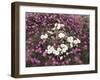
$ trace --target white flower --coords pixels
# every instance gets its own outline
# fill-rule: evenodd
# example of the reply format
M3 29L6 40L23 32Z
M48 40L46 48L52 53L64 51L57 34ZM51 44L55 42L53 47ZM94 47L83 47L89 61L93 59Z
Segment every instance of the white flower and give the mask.
M62 47L63 47L67 46L64 44L59 45Z
M68 49L68 47L64 47L64 49L63 47L61 53L65 53Z
M56 27L58 24L59 23L55 23L54 26Z
M73 46L72 42L71 44L70 42L70 48L74 47Z
M56 27L55 27L53 28L52 29L52 30L56 30Z
M48 53L49 54L53 53L52 52L52 50L49 49L45 51Z
M63 56L60 56L60 60L64 59L63 58Z
M53 46L49 45L47 46L47 50L46 50L48 54L51 54L52 53L56 55L59 55L59 51L55 50Z
M51 45L49 45L48 44L47 49L50 49L51 47Z
M66 51L66 49L64 47L61 52L61 53L65 53Z
M82 43L81 42L78 38L77 41L78 43Z
M78 43L77 40L74 40L73 43L76 44Z
M64 44L62 44L60 45L62 49L61 52L62 53L66 52L67 49L68 51L68 46Z
M60 29L61 28L61 24L58 24L57 27L57 29Z
M46 31L50 34L53 34L53 32L51 31Z
M50 49L52 52L55 50L53 46L51 46Z
M61 51L61 48L59 47L58 46L57 51Z
M54 49L54 47L50 45L48 45L47 48L46 52L49 54L54 53L52 54L59 55L60 52Z
M39 37L42 39L47 39L48 37L48 35L46 34L42 35Z
M69 55L68 51L66 54L67 55Z
M52 52L55 50L53 46L49 45L47 46L47 50L46 50L48 54L54 53Z
M62 27L64 27L64 24L61 24Z
M79 43L80 43L82 42L78 39L77 39L72 42L76 45Z
M53 50L53 54L58 55L59 55L59 51Z
M63 48L69 49L68 48L68 46L64 44L59 45Z
M64 33L60 33L59 32L58 37L61 38L65 37L65 34Z
M48 38L48 36L49 35L45 34L45 38Z
M56 23L53 25L55 26L52 30L58 29L58 30L62 27L64 27L64 24Z
M67 38L67 41L71 43L73 42L73 37L71 36Z
M44 35L41 35L40 38L43 39L44 39Z

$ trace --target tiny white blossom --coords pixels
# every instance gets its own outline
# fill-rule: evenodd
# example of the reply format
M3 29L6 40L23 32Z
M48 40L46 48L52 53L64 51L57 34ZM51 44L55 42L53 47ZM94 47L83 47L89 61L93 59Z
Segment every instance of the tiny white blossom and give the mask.
M55 23L54 26L56 27L58 24L59 23Z
M52 50L48 49L50 50L47 50L47 53L50 54L52 53Z
M63 58L63 56L60 56L60 60L64 59Z
M70 48L74 47L73 46L72 42L71 44L70 42Z
M53 53L52 52L52 50L48 49L44 50L49 54Z
M62 44L60 45L62 49L61 52L62 53L66 52L68 50L68 46L64 44Z
M50 34L53 34L53 32L51 31L46 31Z
M48 38L48 36L49 35L45 34L45 38Z
M58 24L57 27L57 29L60 29L61 28L61 24Z
M68 46L66 46L65 49L68 50Z
M59 33L58 36L60 38L64 38L65 36L65 34L63 33Z
M41 35L40 38L43 39L44 39L44 35Z
M78 43L77 40L74 40L73 43L76 44Z
M67 38L67 41L71 43L72 43L74 38L71 36Z
M63 48L69 49L68 48L68 46L64 44L59 45Z
M66 49L64 47L61 52L61 53L65 53L66 51Z
M52 27L52 30L56 30L55 26L53 29Z
M42 35L39 37L42 39L47 39L48 37L48 35L46 34Z
M61 52L64 53L68 50L68 47L64 47L64 49L63 47Z
M66 54L67 55L69 55L68 51Z
M62 27L64 27L64 24L61 24Z
M57 51L61 51L61 48L59 47L58 46Z
M51 46L50 49L52 51L54 51L55 50L53 46Z
M59 51L53 50L53 52L55 55L59 55Z
M48 44L47 49L50 49L51 47L51 45L49 45Z
M82 43L81 42L78 38L77 41L78 43Z
M47 50L46 50L48 54L54 53L52 52L55 50L53 46L49 45L47 46Z
M62 47L63 47L67 46L64 44L59 45Z
M77 39L72 42L76 45L79 43L80 43L82 42L78 39Z

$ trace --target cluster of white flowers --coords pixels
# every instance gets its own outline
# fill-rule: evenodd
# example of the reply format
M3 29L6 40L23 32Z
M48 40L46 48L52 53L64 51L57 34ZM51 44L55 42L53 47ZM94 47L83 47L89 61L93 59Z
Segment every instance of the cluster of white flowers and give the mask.
M48 38L48 34L53 34L53 31L55 31L57 29L58 30L61 29L61 27L64 27L64 24L56 23L54 24L54 28L53 27L51 31L47 31L47 33L43 35L43 34L40 36L41 39L47 39ZM64 38L65 37L65 34L63 32L60 32L58 35L59 38ZM54 30L52 31L52 30ZM47 34L47 33L49 33Z
M58 36L60 38L64 38L65 36L65 34L63 33L59 33Z
M73 47L73 43L76 47L80 42L81 44L81 42L78 38L74 40L74 37L70 36L68 37L67 38L67 42L71 43L70 44L71 49Z
M54 24L54 28L51 29L54 30L58 29L58 30L62 28L60 27L64 27L64 24L56 23Z
M74 39L71 35L70 37L67 37L67 41L71 43L72 43Z
M48 38L48 34L43 34L45 35L41 35L40 38L43 39L47 39Z
M64 44L61 44L60 47L57 48L57 51L53 46L49 45L48 45L46 50L48 54L52 54L52 53L56 55L59 55L60 53L64 53L68 50L68 46Z
M74 36L66 36L66 33L62 31L58 31L60 32L56 33L59 38L63 38L67 40L66 41L69 43L65 44L60 44L57 48L56 50L53 46L49 45L48 45L46 50L45 51L49 54L53 54L57 55L61 54L66 53L66 55L70 54L66 51L70 48L73 48L74 46L78 46L79 42L80 43L82 42L77 38L72 37ZM55 33L53 32L60 29L65 26L63 25L65 24L55 23L54 26L55 27L50 30L46 32L48 33L46 33L41 35L40 38L43 39L47 39L48 38L48 34L52 34L51 35ZM60 59L63 59L63 56L60 56Z
M55 50L55 48L53 46L49 45L47 46L47 50L46 50L48 54L51 54L52 53L56 55L59 55L59 51Z
M78 38L72 42L76 45L79 43L81 43L81 42Z
M62 49L61 52L62 53L66 52L67 49L68 51L68 46L64 44L62 44L60 45Z

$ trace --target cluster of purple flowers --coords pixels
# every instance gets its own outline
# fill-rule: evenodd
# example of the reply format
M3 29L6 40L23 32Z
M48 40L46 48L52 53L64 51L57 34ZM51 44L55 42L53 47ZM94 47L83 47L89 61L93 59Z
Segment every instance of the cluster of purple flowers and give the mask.
M83 15L67 14L63 14L45 13L40 13L26 12L26 48L26 67L43 66L68 65L74 65L85 64L89 64L89 16L87 15Z

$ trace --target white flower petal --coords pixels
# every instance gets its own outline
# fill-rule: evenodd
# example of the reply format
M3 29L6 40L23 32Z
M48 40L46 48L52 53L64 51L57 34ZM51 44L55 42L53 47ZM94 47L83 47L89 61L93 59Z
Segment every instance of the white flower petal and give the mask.
M48 35L46 34L42 35L39 37L42 39L47 39L48 37Z
M52 27L52 30L56 30L55 26L53 29Z
M55 23L54 26L56 27L58 24L59 23Z
M50 49L51 45L49 45L48 44L47 49Z
M63 33L59 33L58 36L60 38L64 38L65 36L65 34Z
M43 39L44 37L44 35L41 35L40 38Z
M53 50L53 52L55 55L59 55L59 51Z
M66 54L67 55L69 55L68 51Z
M74 47L73 46L72 42L71 44L70 42L70 48Z
M66 51L66 49L64 47L61 52L61 53L65 53Z
M59 45L62 47L63 47L66 45L64 44Z
M48 38L48 36L49 35L45 34L45 38Z
M49 49L52 51L54 51L55 50L53 46Z
M53 52L50 50L48 50L48 54L51 54Z
M57 26L57 29L60 29L61 27L61 25L59 23Z
M77 41L78 43L82 43L81 42L78 38Z
M68 47L67 46L63 49L68 50Z
M61 48L59 47L58 46L57 51L61 51Z
M51 31L46 31L50 34L53 34L53 32Z
M79 41L75 40L73 42L75 45L79 43L77 42Z
M71 43L72 43L74 38L71 36L67 38L67 41Z
M59 45L63 48L69 49L68 48L68 46L64 44Z
M64 24L61 24L62 27L64 27Z
M60 60L64 59L63 58L63 56L60 56Z

